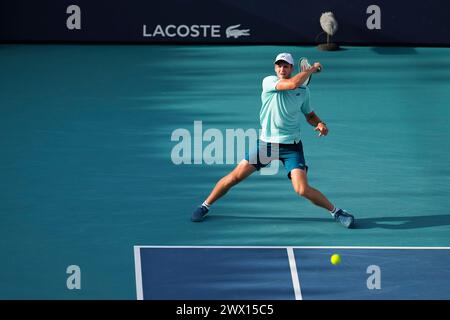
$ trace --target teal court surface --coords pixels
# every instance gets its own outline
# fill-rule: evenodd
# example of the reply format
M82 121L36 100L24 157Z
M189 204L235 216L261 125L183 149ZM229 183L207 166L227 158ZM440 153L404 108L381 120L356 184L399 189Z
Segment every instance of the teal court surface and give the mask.
M236 287L243 298L295 299L301 293L302 299L397 299L449 299L448 248L450 244L450 130L450 48L347 47L335 52L320 52L314 47L292 46L24 45L0 45L0 299L135 299L236 298ZM203 223L191 223L190 214L204 200L216 182L236 164L204 162L175 164L171 156L177 142L171 138L176 129L194 135L194 122L202 122L202 130L258 129L262 78L273 73L273 60L278 52L291 52L296 59L305 56L324 65L322 73L314 75L310 87L312 109L329 125L329 136L319 137L303 119L301 129L310 184L323 192L332 202L356 215L356 228L349 230L334 222L329 213L300 198L293 190L283 168L275 175L253 174L216 203ZM368 267L372 265L381 267L381 289L367 289ZM80 289L68 289L69 265L80 267ZM192 141L190 159L208 148L210 141L204 136L200 146ZM343 256L341 265L330 265L329 255L336 252ZM208 270L203 274L198 268L199 259L206 263ZM298 284L290 271L295 260ZM181 284L179 294L171 289ZM148 286L158 286L157 293ZM151 249L158 245L167 249Z

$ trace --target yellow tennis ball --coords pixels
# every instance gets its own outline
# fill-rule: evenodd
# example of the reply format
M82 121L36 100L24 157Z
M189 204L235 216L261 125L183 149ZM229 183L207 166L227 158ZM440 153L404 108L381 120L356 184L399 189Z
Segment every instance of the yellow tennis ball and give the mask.
M333 254L330 259L330 260L333 265L336 265L340 264L341 260L341 258L339 254Z

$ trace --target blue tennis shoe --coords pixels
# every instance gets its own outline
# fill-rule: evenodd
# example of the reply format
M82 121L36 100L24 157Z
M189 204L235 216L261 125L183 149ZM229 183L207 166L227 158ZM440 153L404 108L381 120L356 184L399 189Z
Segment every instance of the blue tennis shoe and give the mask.
M200 222L204 220L204 219L210 210L204 206L200 206L194 211L191 217L191 221L196 222Z
M340 209L333 215L334 217L334 219L345 227L348 228L352 228L354 225L354 216L344 210Z

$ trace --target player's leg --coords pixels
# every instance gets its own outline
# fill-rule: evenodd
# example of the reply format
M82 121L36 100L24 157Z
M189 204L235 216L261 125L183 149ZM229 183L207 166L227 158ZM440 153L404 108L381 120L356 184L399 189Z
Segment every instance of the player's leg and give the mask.
M258 169L254 165L250 164L248 160L244 159L227 175L222 178L218 181L213 189L210 194L200 207L197 208L192 215L191 220L195 222L199 222L203 220L208 213L210 206L216 201L227 193L232 187L240 182L249 176Z
M208 213L212 204L227 193L231 188L249 176L254 172L268 165L273 160L272 157L276 157L276 154L272 155L272 149L271 144L258 140L256 144L251 148L250 152L246 154L245 159L238 164L233 171L218 181L208 197L194 212L192 215L191 220L195 222L201 222Z
M303 145L301 141L299 143L292 145L284 146L282 151L280 153L280 158L283 162L290 178L295 192L301 196L306 198L316 205L329 210L332 216L339 222L348 228L352 226L354 222L354 217L346 211L336 207L318 190L310 186L307 179L307 168L303 151Z
M205 202L211 205L217 200L226 194L229 190L231 188L249 176L257 169L246 160L244 159L227 175L219 180L210 194L207 198Z
M334 206L320 191L312 187L308 184L306 171L299 168L296 168L290 171L292 184L294 189L297 194L308 199L314 204L330 211L333 211Z
M354 223L354 217L350 214L344 210L336 207L318 190L312 187L308 184L307 177L307 173L305 169L295 168L290 171L290 174L293 187L296 193L305 198L309 200L314 204L323 208L327 209L335 219L343 225L348 228L352 227Z

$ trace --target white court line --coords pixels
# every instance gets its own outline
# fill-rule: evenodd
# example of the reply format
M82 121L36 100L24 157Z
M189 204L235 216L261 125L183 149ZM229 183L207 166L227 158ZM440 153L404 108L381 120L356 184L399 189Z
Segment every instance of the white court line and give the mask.
M143 292L142 277L141 258L140 251L140 247L138 246L134 246L134 250L135 268L136 284L137 296L137 300L143 300Z
M298 249L383 249L390 250L394 249L407 250L449 250L450 247L430 247L396 246L289 246L289 248ZM172 248L177 249L192 248L231 249L287 249L287 246L146 246L142 246L136 245L135 248L164 248L168 249Z
M296 300L302 300L302 296L300 284L297 270L294 252L292 247L288 247L287 250L289 261L289 263L291 274L294 289L295 299Z

